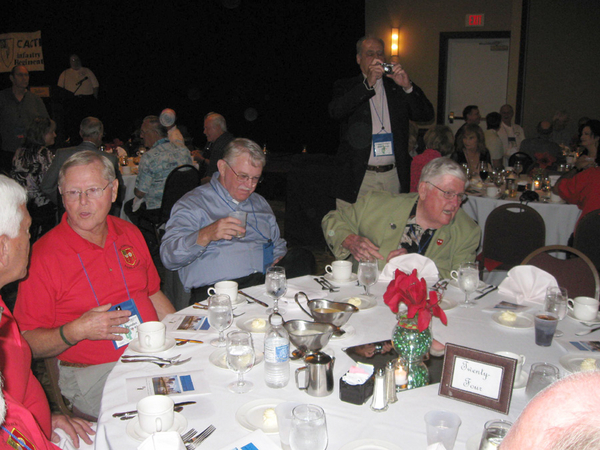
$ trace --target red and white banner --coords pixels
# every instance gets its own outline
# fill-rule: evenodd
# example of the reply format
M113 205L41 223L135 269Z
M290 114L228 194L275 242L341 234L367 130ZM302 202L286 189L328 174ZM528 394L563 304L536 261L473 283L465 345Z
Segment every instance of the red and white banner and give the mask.
M26 33L12 33L0 34L0 72L9 72L16 65L23 65L30 71L44 71L44 61L41 42L41 31L37 31Z

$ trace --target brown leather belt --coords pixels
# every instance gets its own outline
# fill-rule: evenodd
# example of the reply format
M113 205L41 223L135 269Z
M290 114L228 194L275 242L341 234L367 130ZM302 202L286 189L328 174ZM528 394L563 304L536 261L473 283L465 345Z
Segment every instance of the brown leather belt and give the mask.
M81 368L85 368L91 366L91 364L77 363L69 362L60 360L59 363L61 366L68 367Z
M377 173L382 173L387 172L395 168L395 164L388 164L390 165L376 166L367 165L367 171L373 171Z

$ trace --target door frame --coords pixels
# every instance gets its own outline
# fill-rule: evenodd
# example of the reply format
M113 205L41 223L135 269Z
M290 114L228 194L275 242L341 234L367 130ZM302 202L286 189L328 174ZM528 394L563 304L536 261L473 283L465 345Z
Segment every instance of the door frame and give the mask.
M510 31L475 31L471 32L440 32L439 51L438 89L437 116L437 124L443 125L445 122L446 87L448 56L448 47L450 39L495 39L506 38L510 39L511 35Z

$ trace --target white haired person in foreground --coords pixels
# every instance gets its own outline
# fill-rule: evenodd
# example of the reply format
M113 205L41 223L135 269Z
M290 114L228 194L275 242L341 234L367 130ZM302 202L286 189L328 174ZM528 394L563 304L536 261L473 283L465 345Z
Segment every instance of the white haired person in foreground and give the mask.
M6 399L7 410L1 415L0 448L28 448L19 444L19 439L30 448L43 449L57 449L48 439L58 442L61 438L53 431L57 428L62 428L71 438L75 447L79 448L79 437L89 444L93 443L87 434L94 434L89 423L83 420L62 415L52 415L44 392L40 384L31 371L31 352L29 346L21 334L12 314L0 297L0 308L3 312L0 322L0 370L4 385L2 389L2 405ZM31 224L31 218L26 208L27 196L26 191L12 179L0 175L0 288L11 282L21 279L26 276L29 257L29 228Z
M600 370L588 372L581 372L562 379L544 390L531 400L500 446L500 450L593 450L600 449Z

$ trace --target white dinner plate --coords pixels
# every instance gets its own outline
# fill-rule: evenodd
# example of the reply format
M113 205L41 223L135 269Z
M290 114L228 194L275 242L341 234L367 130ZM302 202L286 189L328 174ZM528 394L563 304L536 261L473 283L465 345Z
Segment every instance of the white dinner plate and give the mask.
M357 274L352 273L349 279L345 280L340 280L333 278L332 274L328 273L324 275L325 279L335 285L347 285L352 284L357 282Z
M220 368L229 370L226 360L226 348L221 348L212 352L209 356L209 361L215 366ZM254 366L260 364L263 360L263 352L256 352Z
M474 435L473 435L467 440L466 445L466 450L477 450L479 449L479 445L482 437L482 433L478 433Z
M139 341L137 338L131 341L129 345L129 349L137 353L148 354L158 353L166 351L174 347L176 343L175 339L167 336L165 340L165 344L161 347L157 349L151 350L146 350L141 348Z
M513 322L503 321L500 317L504 311L498 311L492 315L492 319L497 323L502 326L509 328L516 329L525 329L534 327L534 316L530 314L526 313L516 313L517 319Z
M567 313L567 317L575 321L580 322L587 324L600 324L600 311L598 314L595 320L588 321L584 321L575 317L572 310L568 308Z
M352 325L345 325L341 327L341 329L346 332L340 336L338 336L332 335L331 340L341 340L352 336L355 334L356 330Z
M460 290L460 288L457 281L453 279L450 279L449 281L449 285L455 288ZM477 288L478 289L482 289L488 286L488 284L481 280L480 280L478 285Z
M580 372L581 370L580 366L583 360L587 358L592 358L596 360L596 365L599 370L600 368L600 354L592 352L575 352L566 354L560 357L559 361L562 366L568 371L572 373Z
M276 406L285 400L271 398L269 399L260 399L249 402L239 408L236 413L236 419L238 423L248 430L253 431L260 428L264 433L269 434L278 433L278 426L265 424L263 420L264 411L270 408L275 409Z
M334 301L342 303L349 303L349 299L358 299L361 303L356 307L360 310L365 310L370 309L376 306L377 302L375 297L369 297L365 295L357 295L350 297L345 297L338 299L334 299Z
M375 439L362 439L360 440L354 441L343 446L340 450L403 450L395 444L386 441Z
M440 304L441 309L445 311L447 311L453 309L457 306L458 306L458 301L453 299L443 298Z
M143 441L151 435L140 428L139 422L139 418L140 417L136 416L128 422L126 430L127 434L134 439L138 441ZM164 431L175 431L180 434L184 432L187 427L187 420L182 414L175 412L174 415L174 421L173 426L169 429Z
M254 314L254 315L245 316L237 320L236 325L239 329L253 333L265 333L268 323L268 316ZM252 325L252 322L256 319L263 319L265 322L265 326L261 328L258 328Z

